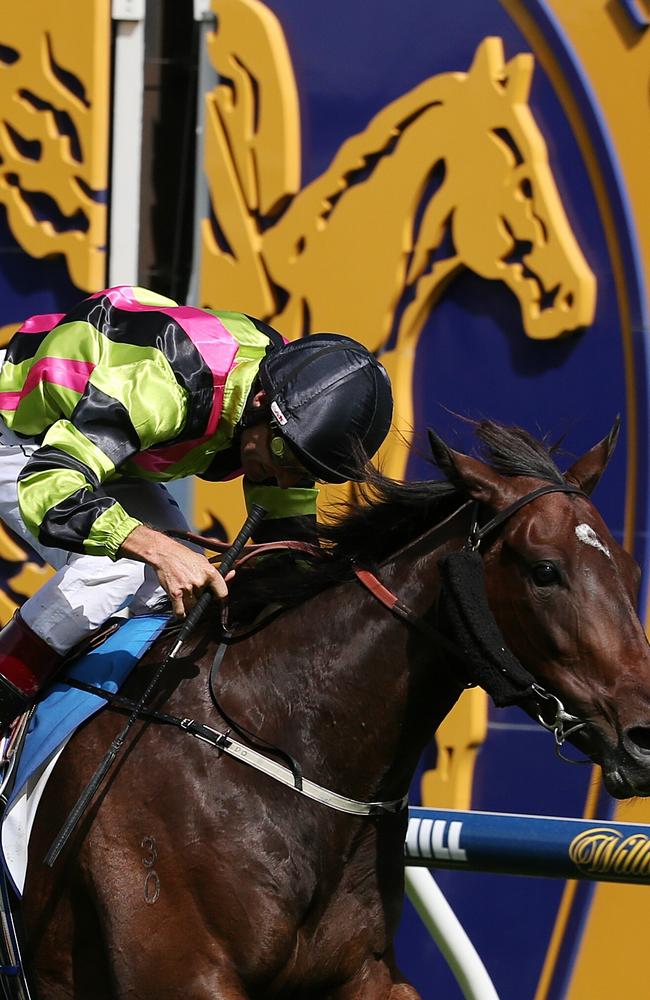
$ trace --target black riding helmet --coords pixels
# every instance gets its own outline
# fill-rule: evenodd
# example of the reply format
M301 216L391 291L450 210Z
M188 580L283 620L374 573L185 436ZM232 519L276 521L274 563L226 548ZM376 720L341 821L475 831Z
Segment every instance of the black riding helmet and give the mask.
M278 433L286 440L300 462L316 478L335 484L362 478L359 462L360 454L372 458L387 435L392 417L392 396L389 378L384 368L366 348L350 338L336 334L314 334L271 351L263 360L259 372L260 385L266 393L270 416Z

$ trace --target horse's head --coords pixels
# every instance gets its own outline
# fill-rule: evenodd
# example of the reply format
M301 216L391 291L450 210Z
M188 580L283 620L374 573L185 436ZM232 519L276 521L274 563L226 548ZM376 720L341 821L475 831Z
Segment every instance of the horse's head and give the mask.
M569 225L551 170L545 142L527 103L534 62L531 54L520 54L505 64L502 43L498 38L486 38L479 48L468 74L459 77L455 96L447 108L457 125L449 131L451 148L446 158L448 195L454 207L451 222L454 247L463 264L485 278L501 280L513 291L520 303L525 331L531 338L548 339L591 324L595 312L596 282Z
M515 512L487 538L484 556L488 601L512 652L547 690L559 697L568 711L588 724L572 739L602 767L607 789L615 798L650 794L650 648L635 608L640 571L630 555L616 542L589 498L612 452L618 428L576 462L561 479L549 457L546 468L536 467L534 451L526 452L531 439L521 431L521 461L514 461L512 446L505 462L492 424L492 438L489 442L494 466L451 450L434 437L432 441L437 462L461 492L479 501L485 510L484 521L550 481L577 486L585 493L544 493Z

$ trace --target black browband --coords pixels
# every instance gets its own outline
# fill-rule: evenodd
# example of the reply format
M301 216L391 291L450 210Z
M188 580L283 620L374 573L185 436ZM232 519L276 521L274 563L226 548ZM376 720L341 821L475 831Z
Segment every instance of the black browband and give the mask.
M478 548L485 536L500 526L519 510L541 495L557 492L581 495L588 499L588 495L579 487L566 484L552 484L543 486L520 498L500 512L483 525L479 526L475 516L480 504L476 503L473 523L466 547L474 550Z

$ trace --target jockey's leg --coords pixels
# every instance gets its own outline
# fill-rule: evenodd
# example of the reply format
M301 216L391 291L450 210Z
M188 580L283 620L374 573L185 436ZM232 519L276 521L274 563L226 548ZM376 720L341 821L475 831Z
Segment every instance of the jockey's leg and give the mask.
M129 559L112 560L106 557L68 553L67 563L22 606L20 613L26 623L58 653L67 653L107 620L119 612L140 613L159 602L165 595L152 568L141 562ZM188 525L180 509L164 486L140 480L127 480L105 487L107 494L115 497L131 515L161 530L188 530Z
M7 723L27 709L32 700L63 661L63 657L55 652L50 646L25 623L17 611L13 618L0 632L0 725Z
M36 446L28 442L21 442L3 428L0 440L0 518L58 572L32 597L27 600L16 618L0 632L0 726L24 709L57 669L65 655L110 617L134 603L139 610L151 606L164 596L152 569L138 561L68 553L43 546L29 534L20 517L16 491L17 476ZM166 489L159 484L126 480L106 487L106 491L120 501L131 515L161 529L187 530L187 524L180 510Z
M0 727L23 711L48 677L56 670L63 657L31 628L18 613L0 632ZM0 520L45 561L57 569L65 564L68 554L62 550L42 546L31 534L22 521L17 498L17 478L37 445L33 442L20 439L0 421Z

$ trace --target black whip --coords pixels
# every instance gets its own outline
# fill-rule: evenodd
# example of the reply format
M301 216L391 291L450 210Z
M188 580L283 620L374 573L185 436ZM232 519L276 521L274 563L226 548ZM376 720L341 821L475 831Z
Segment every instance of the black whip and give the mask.
M145 708L148 700L169 661L176 657L180 649L192 632L212 601L212 593L207 591L202 594L182 625L177 641L161 664L136 705L122 731L117 735L65 821L44 859L44 864L49 867L53 866L83 814L105 778L125 742L132 727ZM218 569L224 578L233 567L245 544L259 525L267 512L262 506L255 505L232 544L225 552Z

